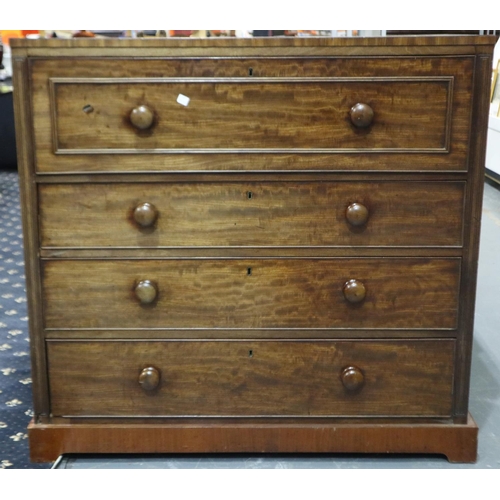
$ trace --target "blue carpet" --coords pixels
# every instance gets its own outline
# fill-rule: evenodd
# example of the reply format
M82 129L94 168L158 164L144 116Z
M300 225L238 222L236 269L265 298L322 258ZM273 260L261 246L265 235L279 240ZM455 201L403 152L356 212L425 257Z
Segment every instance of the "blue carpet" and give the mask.
M22 229L20 210L18 176L17 172L0 172L0 469L20 469L49 468L52 464L32 464L29 460L29 448L26 428L33 415L31 370L24 268Z

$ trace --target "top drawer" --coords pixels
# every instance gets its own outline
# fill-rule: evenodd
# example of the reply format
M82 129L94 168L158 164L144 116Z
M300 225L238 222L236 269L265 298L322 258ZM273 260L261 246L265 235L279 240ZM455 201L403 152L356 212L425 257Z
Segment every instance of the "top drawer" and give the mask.
M471 58L381 59L271 59L235 60L229 59L165 59L137 61L98 60L61 61L41 60L33 63L34 113L38 171L166 171L245 170L465 170L467 166L468 120L471 106L472 62Z
M445 77L441 79L395 79L379 78L375 80L334 78L304 79L300 78L242 79L203 78L195 80L185 78L139 79L52 79L51 84L55 153L93 154L100 152L112 154L163 153L296 153L321 152L330 154L360 149L375 152L446 152L449 148L449 100L452 90L452 78Z

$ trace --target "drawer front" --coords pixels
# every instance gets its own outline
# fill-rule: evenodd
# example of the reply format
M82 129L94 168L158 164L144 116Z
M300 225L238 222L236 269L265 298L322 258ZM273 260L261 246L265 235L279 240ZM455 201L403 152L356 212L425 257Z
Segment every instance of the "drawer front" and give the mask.
M163 59L134 61L89 59L75 62L42 60L33 62L32 71L34 94L33 100L38 171L138 171L263 170L466 170L472 83L472 57L445 58L357 58L223 59ZM372 125L359 128L352 123L349 112L358 102L370 106L374 113ZM139 106L147 106L151 112L152 125L146 129L136 129L129 116ZM266 160L255 161L255 153L266 154ZM189 103L179 101L179 96L189 97ZM405 160L407 152L412 152L411 161ZM148 154L147 161L139 155Z
M137 329L160 328L232 328L236 329L287 328L315 329L344 328L455 329L457 324L460 259L392 258L342 259L197 259L93 261L88 260L53 260L43 262L43 279L45 326L50 329L93 328L132 328Z
M92 153L101 151L113 153L159 150L167 153L188 150L195 152L239 152L244 149L270 153L337 152L359 150L415 152L448 151L450 126L449 120L452 79L379 79L375 81L332 79L323 80L291 79L273 79L259 82L254 78L236 82L232 79L201 79L195 82L165 79L159 82L122 80L53 81L55 152ZM371 126L356 127L350 117L350 108L361 103L371 109L374 114ZM146 112L142 106L148 107L152 123L146 130L137 128L148 124L141 121L134 126L134 115L146 120ZM191 99L187 105L179 104L179 95ZM93 111L84 112L84 106L92 106Z
M88 248L123 247L192 247L365 246L460 246L462 242L462 220L465 182L304 182L240 183L226 183L74 184L40 185L39 193L42 247Z
M79 342L52 341L48 343L49 374L52 412L55 416L357 416L414 416L445 417L451 415L453 374L454 340L434 340L430 341L346 341L324 342L286 341L125 342Z

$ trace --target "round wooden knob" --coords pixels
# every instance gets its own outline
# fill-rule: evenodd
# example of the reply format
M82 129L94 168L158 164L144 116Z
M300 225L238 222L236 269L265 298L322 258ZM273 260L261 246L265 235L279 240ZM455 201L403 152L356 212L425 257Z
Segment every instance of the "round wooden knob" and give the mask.
M349 205L346 211L346 218L349 223L353 226L360 226L364 225L368 221L369 213L367 208L365 205L358 203L353 203Z
M374 111L368 104L359 103L351 108L350 115L351 120L354 125L359 128L365 128L371 125L374 117Z
M358 390L362 388L365 380L363 372L358 368L354 366L349 366L344 369L341 374L341 380L345 388L349 391L353 392Z
M151 281L147 280L143 280L138 283L135 288L135 294L138 300L143 304L150 304L155 301L157 297L158 291L155 285Z
M130 120L133 126L141 130L149 129L152 125L154 121L154 113L148 106L142 105L133 109L130 115Z
M133 214L134 219L136 223L142 227L149 227L153 226L156 221L158 214L158 212L154 205L147 203L142 203L135 208Z
M365 299L366 295L366 289L364 284L360 281L353 279L345 283L343 289L343 293L346 300L351 303L360 303Z
M152 391L156 389L159 385L161 376L159 370L153 367L145 367L141 372L139 376L139 383L145 391Z

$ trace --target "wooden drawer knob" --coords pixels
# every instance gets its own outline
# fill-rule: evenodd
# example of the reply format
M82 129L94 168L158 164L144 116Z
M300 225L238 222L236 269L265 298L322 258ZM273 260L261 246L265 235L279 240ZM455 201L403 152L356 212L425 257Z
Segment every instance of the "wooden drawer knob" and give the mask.
M150 304L154 302L157 297L158 292L157 288L151 281L147 280L143 280L138 283L135 288L135 294L138 300L143 304Z
M343 293L346 300L351 303L360 303L365 299L366 295L366 290L365 286L362 282L358 280L352 279L345 283L343 289Z
M142 105L133 109L130 115L130 120L133 126L140 130L144 130L149 129L152 125L154 121L154 113L148 106Z
M346 218L349 223L353 226L360 226L364 225L368 221L369 213L367 208L365 205L358 203L353 203L346 209Z
M371 125L373 121L374 115L373 109L369 105L361 103L359 103L351 108L350 115L351 120L354 125L359 128L365 128Z
M341 379L342 383L347 390L352 392L360 390L364 384L364 375L362 371L358 368L354 366L349 366L344 369L341 374Z
M158 212L154 205L147 203L142 203L135 208L133 214L134 219L136 223L142 227L150 227L154 225L158 216Z
M152 391L156 389L159 385L161 376L159 370L153 367L147 367L142 370L139 376L139 383L144 391Z

